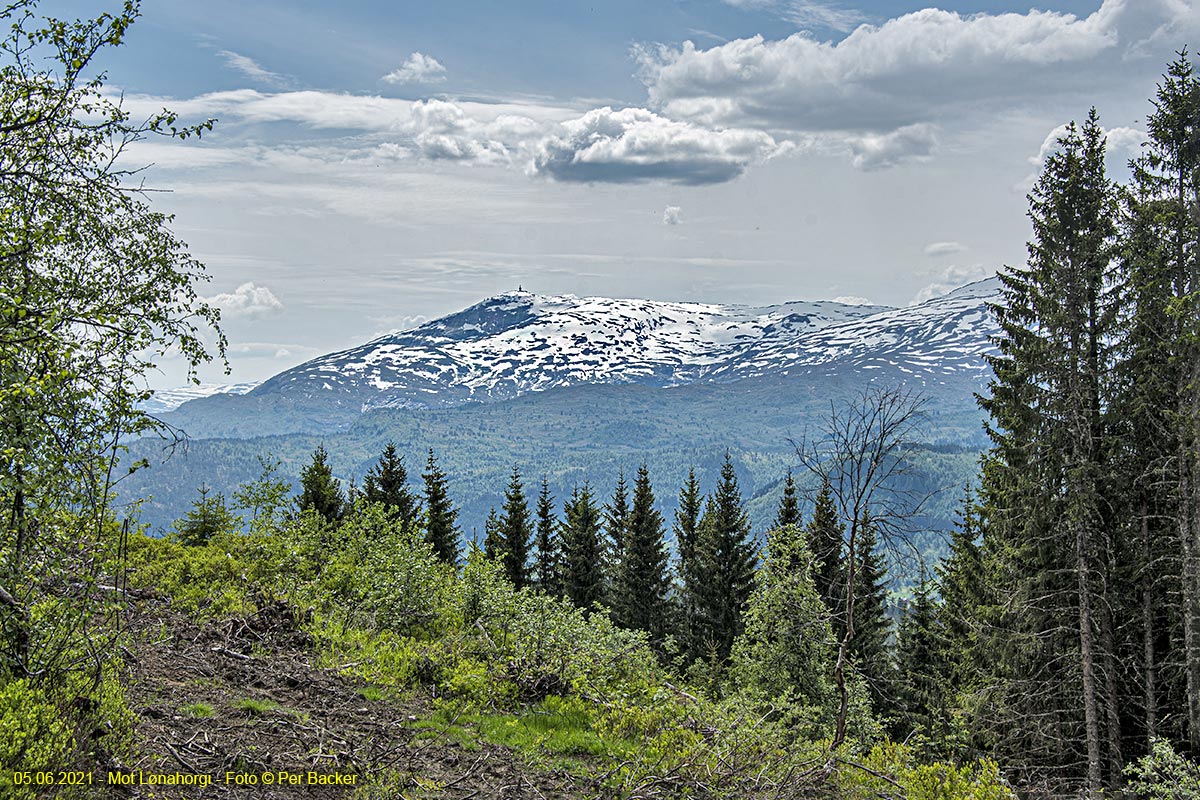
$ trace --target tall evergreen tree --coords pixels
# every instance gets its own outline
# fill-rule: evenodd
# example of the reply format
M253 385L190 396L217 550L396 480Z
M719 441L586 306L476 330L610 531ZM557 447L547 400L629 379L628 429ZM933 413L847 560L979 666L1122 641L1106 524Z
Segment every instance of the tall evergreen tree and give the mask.
M721 662L728 659L735 639L741 634L743 626L742 613L753 587L756 558L751 536L750 523L740 492L732 460L726 451L719 483L707 502L698 527L696 544L698 572L698 618L704 652L713 652Z
M323 445L319 445L313 453L311 462L301 471L301 493L298 498L298 506L301 512L312 510L329 523L337 523L342 517L345 510L345 503L340 486L332 474L332 470L328 462L328 454Z
M564 521L562 525L562 545L563 551L562 574L564 593L577 607L587 610L604 600L605 591L604 560L601 511L597 506L589 485L575 488L570 499L564 505Z
M687 480L680 490L677 507L674 514L673 531L675 538L678 558L680 637L689 652L696 653L699 649L698 606L699 601L701 572L696 550L698 529L703 501L694 468L689 468Z
M501 531L499 519L496 510L493 506L485 519L484 528L485 535L483 549L484 555L489 558L502 558L505 551L505 543Z
M432 448L429 448L426 468L422 475L425 487L426 527L426 536L436 556L445 563L452 564L457 562L459 554L459 542L461 534L457 523L458 511L450 501L447 476L437 464Z
M844 578L842 570L844 527L840 520L829 485L826 481L814 501L813 515L805 530L808 551L812 554L813 563L812 567L814 584L820 596L837 622L834 629L839 631L843 628L842 613L844 602Z
M615 576L624 557L625 542L628 530L630 509L629 507L627 482L621 467L618 472L618 479L611 500L604 508L605 532L608 542L608 550L606 558L606 572L611 576Z
M989 614L991 601L980 542L981 535L979 513L972 495L968 490L964 497L956 524L951 534L948 555L936 566L937 590L941 600L937 607L937 626L941 637L943 651L938 658L947 663L947 680L960 691L971 691L977 687L983 672L983 626Z
M1200 753L1200 137L1200 77L1184 50L1164 75L1146 123L1148 138L1141 157L1133 162L1133 186L1129 197L1122 276L1128 289L1123 301L1127 309L1122 408L1129 444L1127 461L1137 494L1130 506L1139 512L1131 527L1143 565L1135 575L1141 600L1143 721L1147 738L1178 735L1162 709L1174 699L1184 701L1187 710L1184 736L1192 753Z
M789 467L784 482L784 488L772 527L776 529L791 526L798 528L801 526L801 517L796 486L791 469Z
M944 651L940 646L941 639L937 619L937 606L933 598L934 586L922 570L921 582L915 587L913 600L907 606L901 619L896 639L897 680L894 701L899 718L895 730L898 739L907 739L914 731L930 739L940 755L945 753L950 733L946 676L942 659Z
M616 622L626 628L645 631L659 639L666 634L666 606L669 583L667 572L668 560L664 537L664 521L656 507L647 464L643 462L636 476L632 506L629 515L621 561L614 583L614 609Z
M887 612L887 574L878 545L877 534L871 520L867 517L860 526L860 559L855 575L856 588L855 635L850 644L850 650L867 685L875 713L884 714L895 705L895 677L893 673L889 641L891 637L891 622Z
M377 463L364 476L362 495L365 502L382 504L389 509L389 514L399 521L403 528L407 529L412 526L420 511L420 503L417 497L407 486L408 477L402 458L398 454L394 442L388 442Z
M547 478L543 476L537 504L536 517L536 550L534 572L534 586L549 595L559 597L563 596L561 569L561 548L558 533L559 524L555 516L553 506L554 500L551 495Z
M502 543L500 552L508 577L516 588L521 588L529 584L529 570L528 566L530 543L533 533L533 523L518 468L514 466L506 492L498 524L498 533Z
M1103 647L1098 634L1113 627L1104 617L1111 607L1105 596L1112 553L1104 517L1111 504L1105 496L1106 450L1105 410L1111 389L1111 335L1115 326L1115 304L1111 293L1117 195L1104 170L1104 135L1094 111L1082 127L1069 126L1030 195L1030 216L1033 226L1028 269L1002 272L1003 302L994 306L1002 332L997 342L1000 353L989 358L996 376L982 405L991 415L988 431L994 445L985 465L982 487L991 512L989 529L999 570L994 581L1010 581L1022 603L1011 605L1004 624L1010 635L1007 656L996 661L1008 691L1006 713L1018 716L999 721L1012 756L1033 768L1059 770L1077 758L1090 791L1098 793L1104 781L1104 747L1109 748L1109 764L1120 764L1119 728L1114 724L1117 700L1101 684L1102 671L1116 672L1111 647ZM1049 723L1032 730L1019 721L1035 715ZM1119 769L1109 768L1108 780L1115 785L1121 780Z

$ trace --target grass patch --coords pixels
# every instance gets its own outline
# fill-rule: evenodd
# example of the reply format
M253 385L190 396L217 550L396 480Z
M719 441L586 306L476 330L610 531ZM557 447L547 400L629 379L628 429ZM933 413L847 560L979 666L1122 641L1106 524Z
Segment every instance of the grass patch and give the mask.
M258 716L280 708L279 704L269 699L263 700L251 698L245 698L234 702L231 704L233 708L248 716Z
M181 708L182 712L187 716L195 718L212 718L215 714L215 708L207 703L199 702L187 704Z
M586 702L576 698L553 697L516 715L485 713L455 704L443 705L436 709L431 719L415 722L409 727L421 731L416 738L446 738L472 750L477 739L510 748L535 763L580 774L588 772L587 762L621 756L634 751L635 743L623 740L610 741L593 730L591 710Z

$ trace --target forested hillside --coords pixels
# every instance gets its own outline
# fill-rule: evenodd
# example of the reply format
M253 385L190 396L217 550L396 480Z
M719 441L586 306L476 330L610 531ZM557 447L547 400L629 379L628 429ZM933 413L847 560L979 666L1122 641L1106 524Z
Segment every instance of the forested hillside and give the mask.
M581 474L556 469L545 429L576 439L572 457L588 451L590 394L555 394L563 417L535 425L487 474L503 471L477 536L464 544L464 502L449 474L473 468L449 441L519 426L521 398L489 419L452 417L432 443L415 426L402 445L387 441L398 421L363 417L361 436L290 442L280 448L297 474L294 486L271 455L222 475L220 444L207 453L213 475L188 474L186 490L203 489L167 536L146 536L136 521L137 438L172 432L139 409L152 356L172 348L194 367L225 352L217 312L195 293L205 273L112 158L139 137L200 137L212 123L183 125L169 112L133 124L93 63L125 38L139 9L73 22L41 18L31 1L3 9L0 271L0 783L7 798L331 797L907 798L1200 797L1200 128L1200 77L1183 51L1156 88L1144 147L1125 186L1105 175L1105 136L1095 111L1062 134L1030 195L1029 264L1003 269L990 381L980 394L989 443L970 490L962 492L945 559L920 558L946 464L924 434L940 411L915 389L878 383L810 401L815 408L782 454L758 464L712 421L745 410L726 392L703 393L671 438L709 432L650 463L622 433L628 453ZM890 607L888 584L901 567L917 578L901 609ZM668 435L625 408L625 421L640 439ZM763 487L754 525L746 475Z

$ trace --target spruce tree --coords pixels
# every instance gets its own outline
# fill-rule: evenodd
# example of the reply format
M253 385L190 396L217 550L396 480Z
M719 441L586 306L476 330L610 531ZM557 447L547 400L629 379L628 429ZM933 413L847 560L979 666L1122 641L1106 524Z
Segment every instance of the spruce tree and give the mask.
M664 538L664 524L662 516L654 506L655 502L647 465L644 461L637 474L622 553L623 557L615 577L613 610L616 622L626 628L646 631L656 638L665 636L667 594L669 586L667 571L668 560Z
M241 526L241 519L227 509L224 496L219 493L210 495L211 489L203 483L198 489L199 498L193 502L192 507L184 518L177 520L174 526L176 538L182 544L189 546L198 546L206 544L215 534L234 531Z
M1104 170L1104 136L1094 110L1082 127L1069 126L1030 195L1029 269L1002 272L1003 300L994 306L1002 333L997 342L999 354L988 357L996 375L981 403L991 418L987 428L994 445L985 462L981 486L989 511L989 538L997 560L993 583L1012 586L1019 603L1009 603L1003 620L1005 651L992 660L1007 694L1003 716L994 722L1002 750L1034 771L1062 771L1065 764L1078 757L1089 792L1100 792L1105 776L1106 748L1109 784L1119 786L1121 745L1115 684L1101 682L1105 674L1116 676L1115 646L1102 635L1113 629L1109 591L1114 549L1106 514L1116 506L1108 496L1104 476L1110 472L1105 411L1111 396L1115 302L1112 294L1116 193ZM1035 716L1044 723L1032 730L1022 722Z
M364 475L362 495L365 502L383 504L389 511L389 515L398 520L404 529L410 528L420 512L420 503L417 497L407 486L407 472L393 442L388 442L377 463Z
M896 645L897 682L894 700L898 718L895 734L898 739L907 739L912 733L918 733L930 740L940 755L946 751L950 731L946 679L937 619L937 606L933 598L934 586L922 569L921 580L915 588L913 600L907 604L899 626Z
M698 606L701 573L696 551L697 535L703 500L695 474L694 468L689 468L687 480L680 490L673 526L678 556L680 623L680 636L689 652L696 653L699 649Z
M558 597L563 596L561 573L561 548L557 530L559 526L553 507L554 500L551 495L547 478L543 476L538 499L536 515L536 550L534 572L534 586L548 595Z
M564 594L579 608L589 611L595 604L603 602L605 593L604 554L601 511L597 506L588 484L574 489L571 497L564 505L564 519L561 530L563 556L562 574Z
M345 511L345 502L338 482L334 479L328 460L328 454L323 445L319 445L313 453L311 462L301 472L301 493L298 498L298 506L301 512L312 510L328 523L336 523L341 519Z
M872 706L878 714L886 714L894 705L895 677L893 673L889 640L891 636L891 622L887 613L887 574L878 545L876 529L868 517L861 524L859 546L860 559L855 575L855 635L850 644L850 650L867 685L871 698Z
M981 536L979 513L972 495L969 491L965 494L950 541L948 555L936 566L937 590L941 600L937 607L937 623L943 651L938 658L947 663L947 680L959 691L969 692L978 687L985 666L982 660L984 653L983 629L990 612L992 588L989 584L979 540Z
M1184 49L1164 74L1145 125L1148 137L1142 156L1133 162L1133 183L1124 233L1123 275L1126 341L1123 362L1122 420L1127 421L1128 460L1123 462L1137 494L1127 506L1138 512L1131 526L1131 548L1144 564L1132 576L1140 596L1142 683L1139 702L1147 738L1182 735L1193 753L1200 753L1200 302L1200 77ZM1187 709L1182 732L1166 709L1182 700ZM1174 654L1183 656L1177 669Z
M719 483L707 502L697 530L696 557L698 568L698 620L701 631L700 641L703 649L698 655L712 651L721 663L728 659L734 640L742 633L742 613L753 587L756 557L751 535L749 519L741 496L732 460L726 451Z
M805 529L808 550L812 555L813 563L812 567L814 583L831 616L836 620L835 629L840 640L843 628L844 580L842 568L844 527L840 521L828 483L824 483L815 500L812 517Z
M610 576L615 576L624 556L625 542L629 524L629 508L627 483L623 473L623 469L619 469L617 482L611 500L604 508L605 530L608 542L608 550L606 558L606 570Z
M447 476L438 466L432 449L430 447L425 471L421 474L425 485L426 529L426 537L437 557L445 563L452 564L458 562L460 531L457 524L458 509L454 508L450 499Z
M518 468L514 465L498 522L498 534L502 543L500 553L509 579L516 588L521 588L529 584L529 571L528 567L530 543L533 533L533 523Z
M496 509L491 507L483 525L485 534L483 549L484 555L488 558L494 559L503 557L504 549L504 542Z
M789 468L786 474L783 491L778 508L776 516L772 525L773 530L788 526L793 526L797 528L801 527L801 518L796 487L791 469Z

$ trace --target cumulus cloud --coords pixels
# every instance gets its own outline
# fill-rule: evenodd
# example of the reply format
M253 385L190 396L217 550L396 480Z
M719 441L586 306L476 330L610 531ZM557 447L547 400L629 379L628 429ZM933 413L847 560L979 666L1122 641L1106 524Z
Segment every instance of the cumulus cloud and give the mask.
M383 76L382 80L388 83L395 84L421 83L425 84L441 82L445 80L446 69L437 59L419 52L412 52L402 66Z
M947 256L965 252L968 247L956 241L940 241L927 244L924 249L925 256L940 257Z
M868 299L864 297L853 295L847 296L840 296L833 298L833 302L849 305L872 305L872 302Z
M963 265L952 265L939 269L927 271L923 274L937 278L936 280L918 291L910 303L914 305L942 296L966 284L986 278L993 274L991 270L979 263Z
M1141 57L1148 43L1200 29L1191 0L1104 0L1099 10L1084 18L1065 13L1032 10L1023 14L963 14L931 8L906 14L879 25L862 25L839 42L822 42L802 33L771 42L758 35L702 50L689 41L680 48L642 48L635 50L653 107L668 116L710 126L754 126L771 130L889 132L915 124L935 122L970 106L994 110L997 103L1019 102L1035 84L1043 94L1093 84L1102 76L1120 77L1124 60Z
M1142 144L1146 139L1146 132L1130 127L1116 127L1104 130L1107 156L1110 168L1114 162L1122 163L1138 155ZM1035 183L1049 156L1059 149L1059 140L1068 134L1069 124L1063 124L1052 129L1045 137L1037 154L1029 157L1026 161L1035 169L1020 182L1016 188L1025 192Z
M663 225L674 226L680 224L681 220L681 207L677 206L667 206L664 210L662 219Z
M226 65L254 81L270 86L277 87L285 86L288 82L286 77L266 69L253 59L229 50L221 50L215 53L226 61Z
M221 309L223 313L235 316L256 316L283 309L283 305L270 289L264 286L259 286L252 282L240 284L233 293L222 293L204 299L206 302Z
M885 134L872 134L850 138L849 145L853 154L852 163L856 168L868 171L889 168L908 161L929 159L937 145L937 127L929 124L919 123L906 126Z
M703 185L731 180L741 174L748 165L771 157L784 149L766 132L743 129L714 130L666 118L646 109L628 108L617 110L605 106L561 125L561 131L547 137L537 144L529 169L531 174L544 175L560 181L585 182L635 182L657 180L689 185Z

